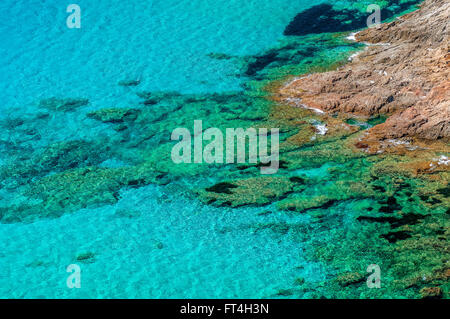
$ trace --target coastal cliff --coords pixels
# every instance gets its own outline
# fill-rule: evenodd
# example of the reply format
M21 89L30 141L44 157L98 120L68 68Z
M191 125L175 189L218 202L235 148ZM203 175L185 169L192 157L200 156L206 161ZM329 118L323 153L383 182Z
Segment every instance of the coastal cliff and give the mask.
M305 107L318 109L331 114L337 113L342 116L367 118L382 115L390 116L386 121L371 128L364 139L368 144L388 139L406 138L447 141L450 136L450 55L449 34L450 0L426 0L417 11L405 15L392 22L364 30L348 38L366 43L368 47L350 57L351 62L335 71L313 74L292 80L278 90L279 98L289 104L301 102Z

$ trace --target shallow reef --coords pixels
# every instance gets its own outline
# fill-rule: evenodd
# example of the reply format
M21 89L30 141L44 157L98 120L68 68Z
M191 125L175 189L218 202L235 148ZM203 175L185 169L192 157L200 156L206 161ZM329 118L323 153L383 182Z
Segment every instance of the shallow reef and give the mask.
M306 257L329 267L331 274L322 282L311 282L299 277L275 296L266 297L314 298L448 298L450 269L449 260L449 217L450 207L448 163L441 160L442 156L450 156L447 146L414 148L387 142L382 153L358 144L368 129L385 119L379 117L350 119L337 114L322 114L313 110L281 103L274 94L276 88L296 76L336 68L363 45L345 40L345 34L315 34L336 31L336 26L323 23L303 25L320 14L335 15L331 5L324 4L299 14L284 32L293 37L280 42L278 46L255 56L233 57L217 52L210 53L210 58L233 60L241 68L238 76L245 79L241 91L198 94L182 94L178 92L143 92L134 80L121 81L118 85L127 86L127 94L137 94L140 102L125 108L107 107L84 112L83 125L89 128L100 126L102 131L85 139L56 141L50 144L29 143L29 132L40 128L46 120L41 121L14 119L0 123L3 129L26 127L1 140L2 146L10 159L1 165L0 223L30 222L43 218L55 218L82 208L116 204L120 199L121 191L151 184L166 185L177 196L185 196L208 205L234 207L248 206L261 207L261 216L276 213L307 216L308 223L271 222L246 225L254 231L270 230L278 236L289 236L305 248ZM192 129L194 119L202 119L204 127L216 127L224 131L228 127L280 127L280 168L277 174L270 176L261 175L258 164L177 164L172 163L170 152L175 142L170 140L170 132L177 127ZM49 98L38 102L39 108L58 112L72 112L88 105L88 99L70 98ZM381 288L368 290L365 284L369 264L379 264L383 271ZM356 13L348 10L338 22L338 31L352 30L363 25L345 23L347 16ZM420 1L399 1L395 12L385 8L388 18ZM95 262L95 252L81 252L73 258L86 264ZM117 218L132 218L140 213L132 210L117 210ZM163 249L163 243L156 243L156 248Z
M39 107L47 109L51 111L58 111L62 112L73 111L78 108L86 105L89 103L88 99L82 98L59 98L53 97L51 98L40 100Z

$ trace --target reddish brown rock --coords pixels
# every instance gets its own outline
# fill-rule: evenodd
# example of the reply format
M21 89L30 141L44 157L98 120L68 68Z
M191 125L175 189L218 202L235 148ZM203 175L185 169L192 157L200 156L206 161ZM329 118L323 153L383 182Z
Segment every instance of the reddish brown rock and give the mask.
M356 40L372 43L368 47L345 66L335 71L313 74L294 80L279 89L279 98L289 103L301 104L328 112L348 113L352 116L361 116L366 117L382 114L391 115L385 123L375 126L369 131L368 140L380 140L410 137L433 140L450 138L450 47L448 39L449 32L450 0L426 0L419 10L401 17L393 22L359 32L356 36Z
M443 297L443 292L441 288L439 287L425 287L420 290L420 293L424 299L439 299Z

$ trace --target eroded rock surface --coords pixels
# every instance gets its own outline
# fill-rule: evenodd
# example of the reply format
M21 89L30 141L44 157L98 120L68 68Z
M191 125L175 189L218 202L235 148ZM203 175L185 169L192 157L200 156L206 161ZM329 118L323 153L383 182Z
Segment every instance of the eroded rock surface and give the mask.
M392 22L362 31L356 34L356 40L369 43L368 47L363 51L354 55L351 62L335 71L314 74L295 79L279 90L280 98L291 104L303 104L307 107L314 108L331 113L349 114L351 116L369 117L384 114L390 115L386 122L375 126L369 132L367 139L381 140L407 137L434 140L450 138L450 57L449 32L450 2L447 0L427 1L422 4L420 9L404 16Z

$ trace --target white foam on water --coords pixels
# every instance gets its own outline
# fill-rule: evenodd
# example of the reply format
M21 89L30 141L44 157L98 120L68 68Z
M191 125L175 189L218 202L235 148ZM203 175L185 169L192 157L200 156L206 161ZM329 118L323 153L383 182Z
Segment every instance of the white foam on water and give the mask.
M346 39L352 41L356 41L356 37L355 37L358 32L352 32L348 37L347 35Z
M317 108L314 108L306 105L302 103L301 102L301 98L287 98L286 101L290 103L293 103L295 107L299 107L311 110L319 114L324 114L325 112Z
M315 125L315 127L317 130L319 135L325 135L327 133L328 129L326 126L326 124L322 124L318 125Z
M446 166L450 164L450 160L447 156L441 155L439 159L438 160L438 165L446 165Z
M348 59L348 61L351 61L355 58L361 54L361 52L359 52L352 54Z

